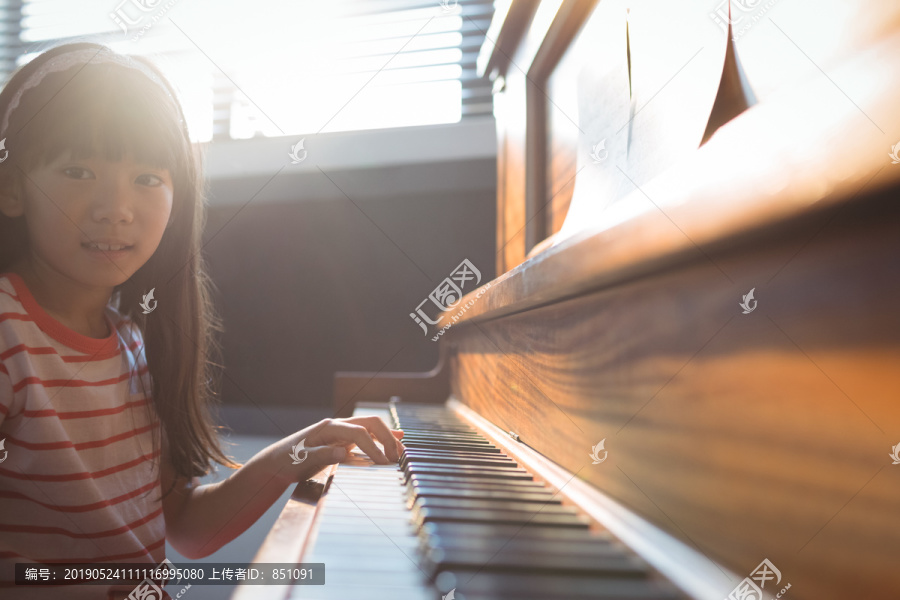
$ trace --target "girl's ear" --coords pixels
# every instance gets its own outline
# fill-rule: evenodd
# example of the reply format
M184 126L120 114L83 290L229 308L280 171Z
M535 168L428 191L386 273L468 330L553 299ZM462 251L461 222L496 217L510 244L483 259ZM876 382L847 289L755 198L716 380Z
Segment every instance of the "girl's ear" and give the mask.
M6 217L13 218L24 215L25 209L24 203L19 195L0 193L0 210Z

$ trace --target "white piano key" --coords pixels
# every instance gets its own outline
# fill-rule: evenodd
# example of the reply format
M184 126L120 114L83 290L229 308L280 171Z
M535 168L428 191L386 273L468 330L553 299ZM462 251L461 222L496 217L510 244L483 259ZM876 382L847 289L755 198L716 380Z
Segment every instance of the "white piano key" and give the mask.
M297 586L286 600L383 600L387 599L396 600L433 600L440 597L435 592L420 586L388 586L376 588L372 588L361 585L340 585L330 586L326 584L326 586Z
M330 507L322 511L322 518L367 518L377 522L384 520L391 520L408 521L410 517L408 510L395 508L388 508L368 506L369 507L357 507Z
M417 549L419 544L418 540L400 539L391 539L386 536L365 541L359 539L360 536L352 536L352 539L345 539L351 536L334 536L342 539L336 540L331 537L316 544L316 548L323 556L332 553L339 553L352 556L369 554L374 552L385 553L396 551L409 554Z
M319 530L319 536L329 535L333 533L346 534L358 533L362 535L366 534L371 535L386 535L394 539L406 536L413 536L415 533L415 529L412 524L393 525L382 525L378 526L367 520L363 521L355 522L328 523L321 526Z
M402 563L409 562L414 568L418 569L418 554L413 550L404 553L398 549L394 552L373 552L365 556L355 555L344 555L337 553L331 553L327 555L315 553L307 560L312 563L324 563L327 576L331 576L336 570L357 571L361 573L372 571L405 570L408 566Z
M325 569L326 573L325 577L326 585L348 585L375 586L381 587L393 585L411 587L418 585L428 586L425 574L420 571L416 566L410 563L408 567L398 564L395 569L367 570L357 567L346 569L329 569L327 563Z

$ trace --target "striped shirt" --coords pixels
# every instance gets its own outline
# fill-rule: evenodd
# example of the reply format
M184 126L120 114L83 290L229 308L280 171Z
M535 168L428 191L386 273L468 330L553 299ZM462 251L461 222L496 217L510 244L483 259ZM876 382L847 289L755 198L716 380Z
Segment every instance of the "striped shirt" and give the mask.
M106 317L111 335L104 339L89 338L68 328L41 309L19 275L11 272L0 274L0 439L5 447L0 455L0 598L11 592L18 598L106 598L106 585L79 585L60 587L13 587L15 562L135 562L154 567L165 558L165 523L160 495L161 489L152 436L159 434L159 423L150 398L144 394L138 376L149 393L150 377L144 357L142 335L136 324L107 305Z

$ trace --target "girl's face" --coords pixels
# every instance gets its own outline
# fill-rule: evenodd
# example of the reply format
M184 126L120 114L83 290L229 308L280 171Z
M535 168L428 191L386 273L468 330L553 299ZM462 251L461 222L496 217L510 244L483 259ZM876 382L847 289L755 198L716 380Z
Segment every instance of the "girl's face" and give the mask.
M160 243L173 208L173 185L169 171L135 163L127 154L121 162L110 162L101 158L73 160L66 153L52 163L31 171L25 179L27 201L24 208L29 235L32 257L57 272L85 285L111 288L124 282L148 261ZM92 246L91 242L126 247L121 250Z

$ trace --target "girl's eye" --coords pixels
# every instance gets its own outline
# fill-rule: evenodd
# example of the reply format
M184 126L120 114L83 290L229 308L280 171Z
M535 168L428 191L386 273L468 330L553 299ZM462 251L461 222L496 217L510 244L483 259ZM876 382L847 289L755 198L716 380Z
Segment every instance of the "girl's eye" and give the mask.
M162 184L163 182L161 178L155 175L149 174L144 174L139 176L136 181L141 182L145 185L155 187Z
M89 170L82 167L71 167L64 169L63 173L72 178L77 179L88 179L93 177L93 173Z

